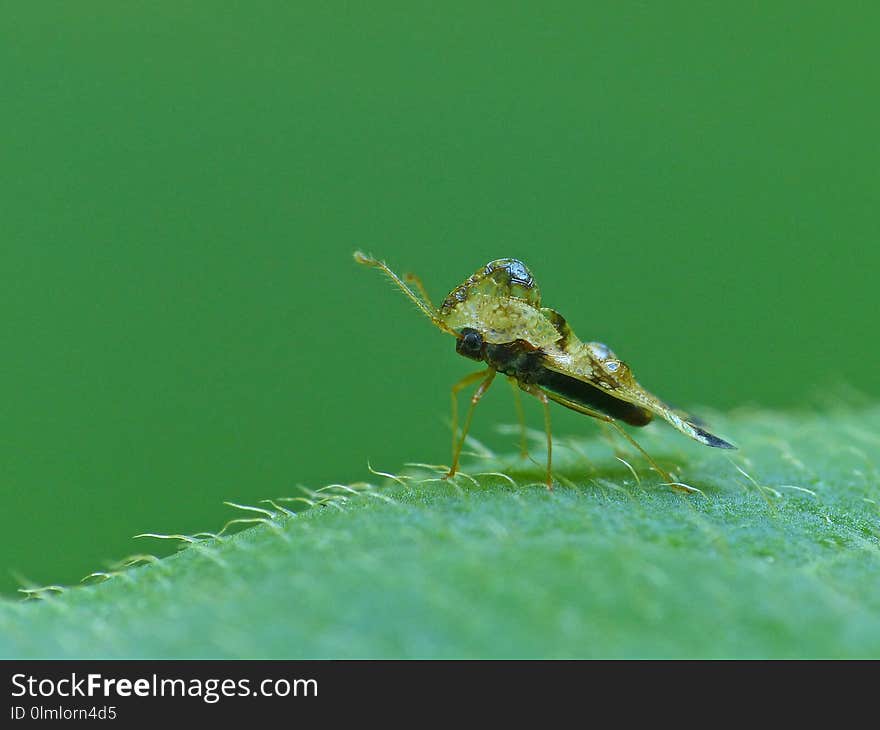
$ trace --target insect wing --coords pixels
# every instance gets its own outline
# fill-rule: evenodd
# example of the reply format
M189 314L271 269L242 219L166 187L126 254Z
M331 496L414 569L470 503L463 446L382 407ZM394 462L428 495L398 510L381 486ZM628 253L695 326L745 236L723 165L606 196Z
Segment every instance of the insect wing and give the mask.
M548 396L565 405L567 400L602 412L632 425L643 426L651 420L651 414L658 415L684 434L708 446L730 449L734 446L706 430L687 414L672 408L638 384L627 365L613 357L602 359L596 358L590 348L605 347L597 343L577 343L572 352L550 351L545 353L544 366L547 373L538 384L548 392Z

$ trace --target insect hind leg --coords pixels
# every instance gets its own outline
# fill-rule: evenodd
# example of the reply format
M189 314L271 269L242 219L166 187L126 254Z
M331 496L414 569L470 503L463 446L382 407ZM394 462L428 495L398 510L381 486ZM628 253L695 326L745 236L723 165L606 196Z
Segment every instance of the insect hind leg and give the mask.
M665 483L674 489L689 492L693 490L683 487L676 483L669 473L661 467L639 443L614 420L607 416L601 420L607 419L607 423L611 426L625 439L638 450L656 472L663 478Z
M659 465L643 447L625 430L619 424L615 419L605 414L582 405L557 394L548 392L549 398L575 411L591 417L608 424L623 438L636 448L652 467L661 477L666 485L677 491L689 493L699 491L673 479L669 473Z
M514 400L514 404L517 415L520 434L520 455L523 459L528 458L528 441L525 415L520 394L520 388L515 378L509 376L508 380L513 391Z
M542 403L544 410L544 416L547 447L546 477L545 482L548 491L553 491L552 480L552 443L551 420L548 395L541 389L535 386L520 383L519 387L525 391L533 395Z

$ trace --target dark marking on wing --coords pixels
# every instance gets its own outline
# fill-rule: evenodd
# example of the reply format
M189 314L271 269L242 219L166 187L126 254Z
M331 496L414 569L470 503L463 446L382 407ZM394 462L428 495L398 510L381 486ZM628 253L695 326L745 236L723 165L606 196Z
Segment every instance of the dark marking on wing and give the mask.
M646 426L651 420L653 415L650 411L625 401L619 399L590 384L583 381L546 368L542 368L534 377L534 382L538 385L582 405L592 408L614 418L634 426Z
M565 350L571 338L571 330L563 316L555 310L548 308L542 308L542 313L546 316L557 331L560 336L557 344L560 349Z
M694 423L693 419L691 419L690 424L703 440L702 442L706 445L713 447L725 449L737 449L737 447L705 430Z

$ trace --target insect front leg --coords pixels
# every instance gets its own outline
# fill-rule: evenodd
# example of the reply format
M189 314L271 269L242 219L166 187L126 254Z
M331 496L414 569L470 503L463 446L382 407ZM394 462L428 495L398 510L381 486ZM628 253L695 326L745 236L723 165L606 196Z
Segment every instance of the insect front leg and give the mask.
M546 393L538 387L531 385L520 384L520 388L533 395L541 401L544 409L544 415L547 444L547 460L546 479L545 483L549 491L553 491L552 480L552 448L551 419L549 405L549 399Z
M495 377L496 371L491 368L486 371L480 371L466 376L452 386L451 392L452 402L453 455L451 467L446 477L450 478L454 476L458 469L458 463L461 451L468 432L476 405L488 389ZM456 439L458 428L458 407L457 396L458 392L480 378L484 378L472 396L471 401L461 434L460 439Z
M451 410L452 450L454 456L458 443L458 393L463 389L486 376L486 371L482 370L467 375L457 382L451 388Z

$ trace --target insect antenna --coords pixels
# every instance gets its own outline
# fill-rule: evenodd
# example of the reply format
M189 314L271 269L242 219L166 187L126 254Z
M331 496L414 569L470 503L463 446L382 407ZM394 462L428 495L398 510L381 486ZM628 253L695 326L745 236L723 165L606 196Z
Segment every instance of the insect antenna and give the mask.
M365 254L360 251L354 251L354 258L357 263L367 266L380 269L432 322L438 328L460 339L461 335L441 320L435 310L413 292L398 275L393 272L385 263Z

